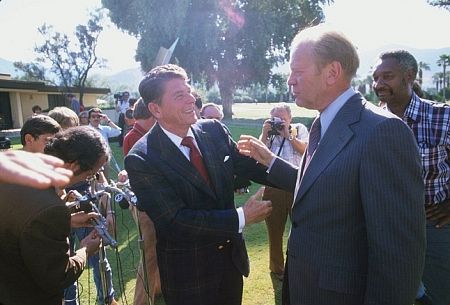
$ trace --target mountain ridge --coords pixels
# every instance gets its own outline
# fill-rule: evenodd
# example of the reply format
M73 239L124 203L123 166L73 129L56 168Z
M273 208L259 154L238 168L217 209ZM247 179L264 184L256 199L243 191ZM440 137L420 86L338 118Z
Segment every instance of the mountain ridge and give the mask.
M360 66L357 72L357 78L362 79L369 75L371 67L374 63L377 55L383 51L395 49L405 49L413 54L418 62L423 62L430 65L430 71L423 71L423 89L434 88L432 77L434 73L443 71L437 64L440 55L445 54L450 54L450 47L445 48L427 49L414 48L398 44L390 44L371 49L358 52L360 57ZM114 89L117 87L117 90L128 90L137 92L137 87L144 74L140 68L130 68L114 73L107 74L100 71L96 71L91 75ZM0 73L10 74L14 77L21 74L13 67L13 62L0 57ZM285 63L272 69L276 73L289 73L289 64Z

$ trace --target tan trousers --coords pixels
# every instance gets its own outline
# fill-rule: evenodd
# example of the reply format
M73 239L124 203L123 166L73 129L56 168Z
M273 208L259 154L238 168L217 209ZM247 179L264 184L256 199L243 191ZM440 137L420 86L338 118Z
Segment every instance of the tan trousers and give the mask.
M161 295L161 289L159 269L157 264L156 243L156 236L154 224L145 212L139 212L139 218L142 235L144 242L144 249L148 278L148 285L150 289L150 296L153 301L156 295ZM139 265L137 275L134 300L134 305L147 305L147 299L146 286L144 280L142 259Z
M290 217L291 213L291 209L293 202L293 194L279 189L266 186L263 196L263 200L272 200L272 214L265 220L267 227L269 240L270 254L270 262L269 267L271 272L278 274L282 274L284 271L283 237L288 216Z

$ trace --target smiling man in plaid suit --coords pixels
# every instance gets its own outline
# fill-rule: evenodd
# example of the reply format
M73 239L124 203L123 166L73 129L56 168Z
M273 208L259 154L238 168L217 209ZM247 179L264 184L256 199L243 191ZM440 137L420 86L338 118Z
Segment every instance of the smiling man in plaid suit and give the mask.
M174 65L158 66L150 71L140 83L139 90L141 95L157 122L150 132L138 141L125 159L125 166L129 174L131 185L138 198L139 207L147 213L154 222L157 235L157 252L163 296L167 305L212 305L225 304L236 305L241 304L243 282L242 275L247 276L249 272L248 258L242 234L242 230L245 225L261 221L271 212L271 201L259 201L262 191L251 197L242 208L235 208L234 199L234 174L264 183L267 175L265 167L248 158L239 154L233 141L226 128L216 120L197 120L194 110L195 98L192 96L186 73L182 68Z

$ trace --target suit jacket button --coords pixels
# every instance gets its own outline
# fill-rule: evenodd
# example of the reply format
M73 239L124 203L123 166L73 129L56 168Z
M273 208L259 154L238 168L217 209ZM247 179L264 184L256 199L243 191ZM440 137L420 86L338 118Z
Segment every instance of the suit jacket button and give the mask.
M226 240L226 243L230 243L232 241L230 240Z
M292 222L292 227L296 228L298 225L296 222Z
M225 247L222 245L221 245L217 247L219 248L217 249L221 250Z

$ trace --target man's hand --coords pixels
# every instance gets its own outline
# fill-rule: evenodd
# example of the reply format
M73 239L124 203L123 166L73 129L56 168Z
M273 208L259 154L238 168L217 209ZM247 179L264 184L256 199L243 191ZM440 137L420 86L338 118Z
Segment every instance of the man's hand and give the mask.
M0 183L3 182L29 186L41 189L49 188L51 186L64 187L69 183L73 173L69 170L62 167L64 165L63 161L55 157L39 153L29 153L24 151L12 150L10 151L0 152Z
M241 135L240 139L237 144L237 149L238 147L240 153L246 156L248 156L254 159L265 166L269 166L272 160L275 156L267 147L264 143L252 136L246 135Z
M91 256L97 252L98 252L100 245L100 237L97 231L95 230L94 230L90 232L90 234L80 241L80 248L86 248L86 251L89 256Z
M262 131L260 138L260 140L266 143L269 137L269 133L271 130L271 119L267 119L263 124Z
M87 213L83 212L77 212L79 213L75 213L71 214L71 226L72 228L91 227L93 226L92 221L93 219L97 219L99 218L99 214L94 212Z
M245 204L243 207L245 218L245 224L248 225L253 223L257 223L263 220L268 216L269 216L272 210L272 204L270 200L263 201L262 196L264 191L264 187L261 187Z
M439 228L445 225L450 223L450 199L447 199L447 200L438 204L434 205L427 205L425 208L426 216L427 220L432 221L437 221L436 227Z

